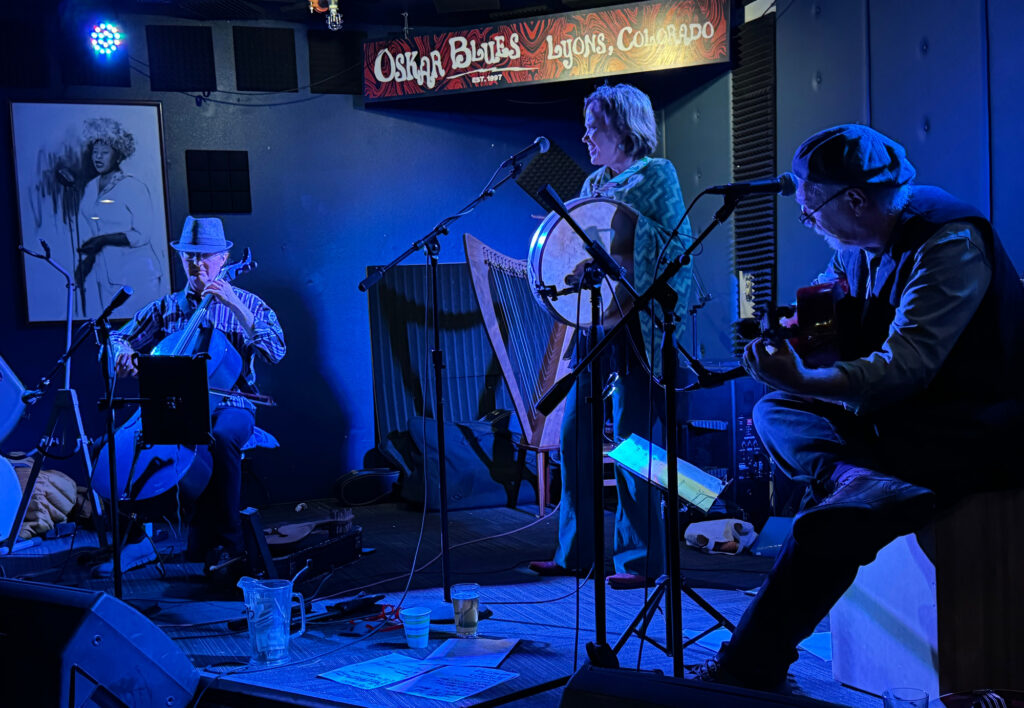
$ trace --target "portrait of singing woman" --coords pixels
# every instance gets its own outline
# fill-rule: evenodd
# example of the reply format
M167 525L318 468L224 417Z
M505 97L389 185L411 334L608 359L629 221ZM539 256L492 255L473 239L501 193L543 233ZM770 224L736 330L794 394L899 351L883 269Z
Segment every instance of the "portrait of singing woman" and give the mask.
M44 241L52 253L53 261L67 271L75 288L73 310L75 320L97 316L122 287L129 286L134 292L131 300L114 313L115 318L130 316L140 303L151 301L171 291L159 105L149 104L12 103L12 115L23 247L39 252ZM37 259L25 258L25 271L29 321L64 320L67 285L56 269Z
M75 273L76 284L83 292L87 310L92 310L93 303L103 308L125 284L133 288L137 302L149 302L163 293L161 260L152 236L155 230L152 197L146 184L122 169L122 163L135 153L135 139L118 121L108 118L85 120L83 135L87 159L82 164L89 175L89 167L96 174L86 183L79 207L79 233L82 239L77 251L80 256Z

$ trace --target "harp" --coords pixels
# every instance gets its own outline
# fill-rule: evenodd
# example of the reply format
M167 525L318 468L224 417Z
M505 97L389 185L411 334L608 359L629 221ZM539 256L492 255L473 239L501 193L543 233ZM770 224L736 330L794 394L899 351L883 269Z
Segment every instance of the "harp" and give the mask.
M523 432L522 448L536 451L538 472L538 502L543 516L547 502L547 458L550 451L559 448L560 432L564 401L547 416L538 413L534 406L553 383L570 371L569 363L565 356L571 340L572 329L556 320L540 304L531 289L527 261L513 259L489 247L469 234L465 234L464 243L471 279L488 336L509 391L515 412Z

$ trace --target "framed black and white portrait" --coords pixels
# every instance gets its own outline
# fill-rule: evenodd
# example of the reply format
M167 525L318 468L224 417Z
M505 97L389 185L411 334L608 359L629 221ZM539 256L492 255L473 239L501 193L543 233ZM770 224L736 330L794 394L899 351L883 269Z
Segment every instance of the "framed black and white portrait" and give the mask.
M73 318L82 319L96 317L124 284L131 287L135 294L113 314L114 319L128 317L146 303L171 291L161 109L157 102L11 102L12 131L22 246L37 252L42 251L41 238L48 246L54 261L69 273L75 285ZM61 321L65 318L67 294L65 277L47 263L23 254L29 322Z

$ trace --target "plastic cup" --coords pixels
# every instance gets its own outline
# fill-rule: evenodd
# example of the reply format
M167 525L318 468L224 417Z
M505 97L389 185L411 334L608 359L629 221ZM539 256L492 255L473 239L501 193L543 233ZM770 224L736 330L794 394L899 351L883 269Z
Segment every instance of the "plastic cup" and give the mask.
M475 583L464 583L451 586L451 595L455 624L456 635L461 638L471 638L477 636L479 616L479 585Z
M923 690L915 688L888 688L883 695L883 704L884 708L927 708L929 697L927 693Z
M413 607L400 610L399 615L404 628L407 643L410 648L423 648L428 645L430 622L430 608L424 607Z

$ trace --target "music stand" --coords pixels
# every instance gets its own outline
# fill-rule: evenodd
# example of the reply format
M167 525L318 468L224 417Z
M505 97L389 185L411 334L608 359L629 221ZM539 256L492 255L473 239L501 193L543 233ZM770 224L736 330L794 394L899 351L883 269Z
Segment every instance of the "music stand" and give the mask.
M118 484L116 474L116 445L114 441L113 409L124 404L139 403L141 412L142 445L205 445L211 443L210 405L206 361L204 356L139 355L137 365L140 394L138 398L114 397L108 393L106 399L108 435L107 448L110 457L113 572L116 597L121 598L122 574L120 556L122 546L118 518ZM135 499L131 489L137 481L129 478L124 486L130 501ZM106 359L109 345L109 333L105 328L101 338ZM109 379L110 365L104 367ZM127 538L131 524L124 532ZM134 465L129 474L134 477ZM112 381L107 381L109 392Z
M210 399L206 361L203 356L160 356L140 355L138 361L138 373L143 443L147 445L169 444L174 445L208 445L211 440Z
M632 434L608 454L628 473L656 487L662 493L664 514L678 514L678 509L668 508L669 488L669 469L666 450L650 443L636 434ZM727 484L690 463L676 458L677 498L707 513ZM666 574L658 578L655 589L614 646L612 651L617 653L634 632L642 640L649 641L667 654L675 656L671 642L675 640L667 623L668 646L662 646L645 634L662 597L670 590L670 576ZM678 652L680 659L682 650L721 626L733 632L736 627L709 603L689 587L681 573L677 580L679 589L715 620L716 624L687 641L680 641ZM678 555L678 539L671 536L670 524L665 523L665 553ZM674 567L666 560L666 568Z

